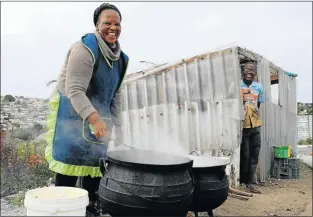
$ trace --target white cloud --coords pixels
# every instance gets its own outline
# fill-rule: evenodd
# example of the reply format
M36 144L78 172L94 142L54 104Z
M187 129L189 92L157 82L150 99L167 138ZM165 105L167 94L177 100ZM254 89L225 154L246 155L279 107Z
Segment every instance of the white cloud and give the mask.
M285 69L299 74L298 83L298 92L299 100L311 101L312 59L312 12L311 3L280 3L274 2L260 3L228 3L216 2L194 3L190 2L178 3L158 3L154 2L144 3L129 3L115 2L122 13L123 20L122 22L123 28L120 40L123 48L130 55L130 65L129 70L133 72L144 67L139 61L144 60L160 63L172 61L205 52L218 47L235 42L263 55ZM50 90L45 87L46 82L57 77L68 49L72 43L80 38L82 34L92 31L94 27L92 20L94 9L99 6L100 2L19 2L9 3L1 3L1 18L2 44L1 69L2 73L1 86L2 93L6 92L43 97L49 96ZM34 88L37 83L39 91Z

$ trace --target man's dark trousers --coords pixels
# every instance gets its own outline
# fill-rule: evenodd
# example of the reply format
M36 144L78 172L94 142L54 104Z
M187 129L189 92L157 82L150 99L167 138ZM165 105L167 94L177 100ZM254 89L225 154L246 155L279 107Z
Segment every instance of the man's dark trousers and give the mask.
M254 178L256 171L256 170L258 163L259 152L261 147L261 140L260 127L255 127L257 128L244 128L243 131L241 147L240 160L240 183L247 184L254 184Z

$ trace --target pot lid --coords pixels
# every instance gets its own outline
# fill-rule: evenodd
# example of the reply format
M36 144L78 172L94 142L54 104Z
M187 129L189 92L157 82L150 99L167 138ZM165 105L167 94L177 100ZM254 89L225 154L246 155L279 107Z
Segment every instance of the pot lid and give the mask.
M115 151L109 151L107 155L108 156L108 160L118 161L127 163L131 163L138 164L167 166L174 165L179 165L189 163L191 162L191 159L187 157L173 155L171 154L160 152L151 151L145 150L117 150Z
M210 167L225 166L229 163L227 159L223 158L220 158L208 156L199 156L189 155L188 157L193 160L193 168L201 168Z

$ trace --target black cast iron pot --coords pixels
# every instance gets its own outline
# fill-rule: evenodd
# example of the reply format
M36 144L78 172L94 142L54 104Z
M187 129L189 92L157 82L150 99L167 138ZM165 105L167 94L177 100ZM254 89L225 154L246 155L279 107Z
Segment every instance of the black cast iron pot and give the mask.
M130 150L108 151L108 158L105 164L99 164L103 174L99 188L99 199L107 211L112 216L186 216L193 197L194 183L191 172L193 161L186 157L181 157L159 152Z
M228 196L229 188L229 181L225 171L227 165L227 161L223 159L219 159L211 157L191 156L189 157L194 160L192 171L195 183L195 189L193 197L193 201L189 210L195 212L196 216L198 212L207 212L209 216L213 216L213 210L223 204L226 200Z

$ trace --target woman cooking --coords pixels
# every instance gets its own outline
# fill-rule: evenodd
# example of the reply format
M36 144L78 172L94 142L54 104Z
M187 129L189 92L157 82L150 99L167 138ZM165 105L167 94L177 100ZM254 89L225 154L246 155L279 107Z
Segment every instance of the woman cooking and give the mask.
M83 188L89 192L90 208L96 200L95 192L98 190L101 174L99 167L99 158L106 157L107 144L98 139L101 137L109 137L114 124L116 136L121 136L119 115L120 111L120 97L119 88L125 74L128 61L127 55L122 52L118 41L121 31L121 14L116 6L105 3L95 10L93 20L96 30L92 33L82 36L80 41L73 44L68 52L60 75L57 82L57 90L51 98L49 103L50 111L48 118L48 125L49 131L46 137L48 145L46 149L46 158L49 164L49 168L56 173L56 186L62 186L75 187L78 177L83 177Z

